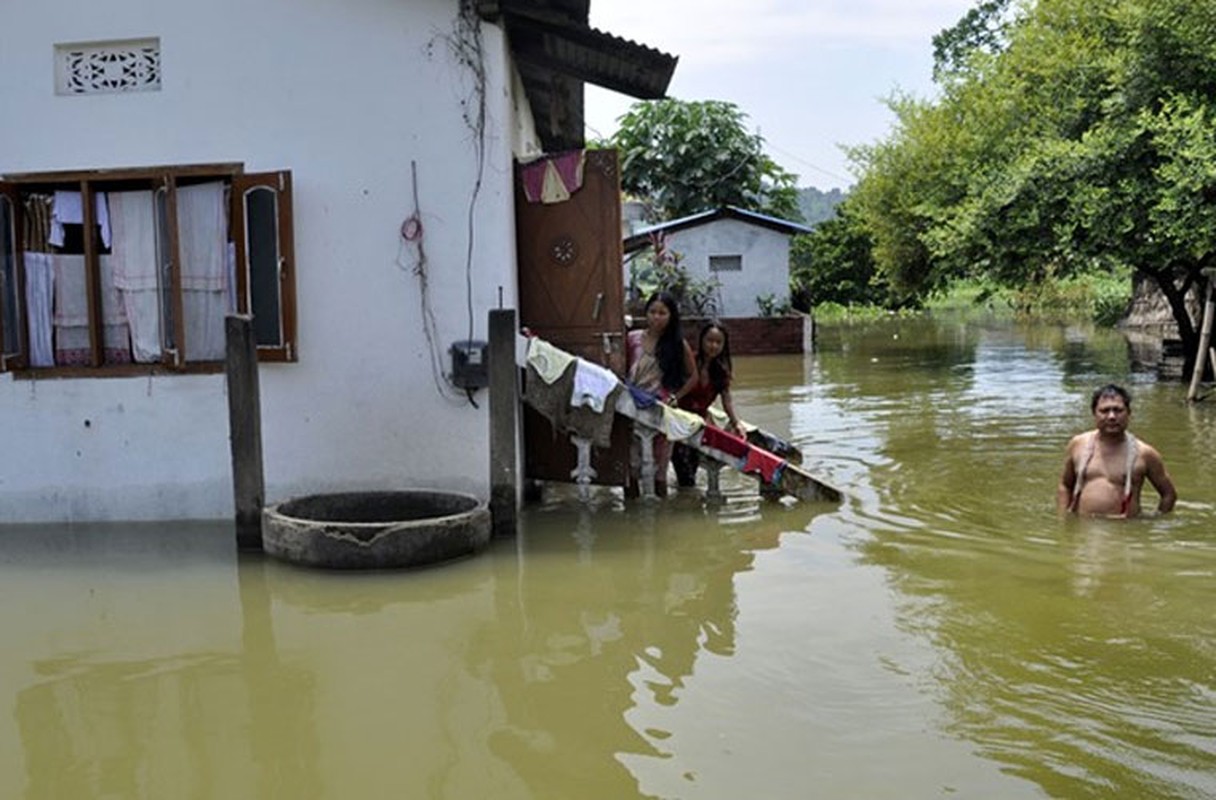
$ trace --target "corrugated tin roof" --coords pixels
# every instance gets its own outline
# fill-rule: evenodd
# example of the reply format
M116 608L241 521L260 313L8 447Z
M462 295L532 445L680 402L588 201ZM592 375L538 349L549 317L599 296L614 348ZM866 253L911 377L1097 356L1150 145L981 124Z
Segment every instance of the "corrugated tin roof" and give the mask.
M678 58L655 49L584 25L545 21L508 13L506 18L513 52L520 61L543 66L590 83L640 99L658 99L664 97L674 71Z
M519 70L544 149L551 152L580 147L584 145L583 84L590 83L640 99L656 99L664 97L678 61L677 57L591 27L587 24L588 0L503 0L499 3L483 2L482 14L500 19L506 30L511 50Z
M813 229L805 225L733 206L727 206L717 209L713 209L657 224L640 230L624 239L623 246L625 254L648 247L651 235L661 232L672 232L698 226L723 219L734 219L791 235L811 233Z

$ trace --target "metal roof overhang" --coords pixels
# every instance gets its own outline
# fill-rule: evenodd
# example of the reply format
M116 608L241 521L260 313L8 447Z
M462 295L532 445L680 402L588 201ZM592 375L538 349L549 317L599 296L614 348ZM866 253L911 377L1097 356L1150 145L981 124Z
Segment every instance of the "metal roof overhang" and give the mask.
M524 14L508 12L504 16L513 51L519 61L553 71L640 99L658 99L664 97L679 58L643 45L576 23L543 19Z
M589 27L586 23L554 13L533 13L516 3L505 4L499 10L525 89L543 147L551 152L582 147L584 143L583 84L590 83L640 99L664 98L679 57Z

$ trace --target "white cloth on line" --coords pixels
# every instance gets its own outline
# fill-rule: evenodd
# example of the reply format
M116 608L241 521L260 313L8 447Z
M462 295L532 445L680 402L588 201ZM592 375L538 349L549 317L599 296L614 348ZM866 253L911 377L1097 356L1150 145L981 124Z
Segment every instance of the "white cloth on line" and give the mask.
M527 363L527 357L530 344L531 338L518 332L515 335L515 364L520 367L526 367Z
M210 291L227 289L227 220L225 198L225 186L221 181L201 184L179 187L176 192L177 202L178 237L183 289Z
M163 352L161 338L160 294L158 290L122 290L121 295L125 312L129 322L132 356L135 363L155 363L161 360Z
M111 257L114 275L114 285L121 290L154 290L159 288L156 222L153 191L112 192L110 197L112 238Z
M65 234L64 224L83 224L83 198L81 192L60 190L54 192L52 203L51 228L48 238L49 243L56 246L63 246ZM102 242L107 248L111 246L112 237L108 209L107 194L103 192L94 192L95 221L99 228Z
M129 325L133 359L138 363L155 363L162 359L161 311L154 193L150 191L112 192L110 197L113 243L110 257L115 287L119 289Z
M577 359L570 405L576 407L582 405L588 406L598 413L603 411L606 398L612 390L616 388L619 382L617 377L611 370L578 357Z
M181 262L185 335L184 355L187 361L223 360L225 356L225 316L229 312L227 219L225 197L225 185L220 181L177 188L178 245Z
M54 264L50 253L33 252L24 252L26 306L30 364L33 368L54 366L53 331Z
M82 363L91 349L88 289L84 255L53 254L51 258L54 271L54 300L55 364ZM101 309L103 328L103 347L110 352L108 357L126 360L130 351L127 319L120 294L113 284L113 271L109 256L99 256Z
M186 361L207 361L224 360L226 354L225 327L225 318L229 310L226 292L222 290L214 291L188 290L183 292L183 316L185 324L185 341L184 356Z
M54 322L56 326L89 326L89 315L88 286L85 267L85 256L59 253L51 256L55 277L55 295ZM127 320L118 291L114 286L112 267L108 256L99 256L100 278L100 293L103 324L125 324Z

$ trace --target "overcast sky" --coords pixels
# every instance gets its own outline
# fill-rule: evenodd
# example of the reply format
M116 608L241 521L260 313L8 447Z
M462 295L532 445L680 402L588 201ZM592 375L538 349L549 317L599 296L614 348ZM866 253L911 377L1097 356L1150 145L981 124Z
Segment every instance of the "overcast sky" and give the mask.
M735 103L748 117L749 129L764 136L767 152L786 169L799 175L798 185L845 189L855 181L838 144L863 144L885 138L894 119L881 100L897 89L924 98L935 96L932 80L932 36L957 22L977 0L686 0L592 0L591 26L680 57L668 94L682 100L723 100ZM588 137L609 135L634 99L587 84L585 113Z

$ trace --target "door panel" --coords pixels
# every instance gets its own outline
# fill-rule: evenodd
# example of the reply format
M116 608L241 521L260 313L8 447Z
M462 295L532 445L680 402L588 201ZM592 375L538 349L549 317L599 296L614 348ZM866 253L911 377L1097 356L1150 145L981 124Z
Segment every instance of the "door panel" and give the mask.
M521 324L557 347L624 374L624 291L622 274L619 173L616 150L586 150L583 164L581 185L568 199L557 203L529 202L524 193L520 167L516 172L516 222ZM533 479L569 482L577 452L566 436L556 436L546 418L527 408L524 416L525 476ZM607 451L594 450L592 462L598 473L596 483L623 486L627 478L631 423L619 417L613 427L613 444Z

